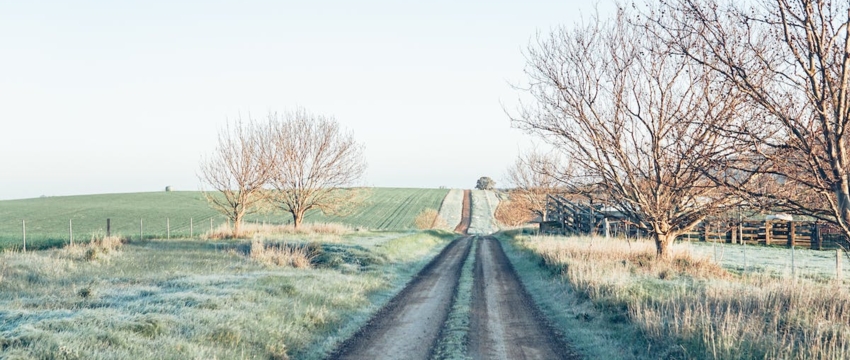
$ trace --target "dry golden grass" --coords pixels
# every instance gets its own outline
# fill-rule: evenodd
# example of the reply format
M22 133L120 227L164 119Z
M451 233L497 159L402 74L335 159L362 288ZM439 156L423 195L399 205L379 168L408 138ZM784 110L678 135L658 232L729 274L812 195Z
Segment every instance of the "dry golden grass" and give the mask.
M415 225L418 229L424 230L433 229L443 229L448 227L446 220L441 216L440 216L438 211L434 209L429 208L424 210L417 215L414 221Z
M335 223L307 223L303 224L297 229L292 225L255 224L251 223L245 223L240 228L240 233L239 238L243 238L266 237L278 235L324 235L341 236L353 232L352 228L346 225ZM208 240L213 240L232 239L232 227L228 224L222 224L211 232L206 233L200 238Z
M261 240L253 240L251 246L249 256L251 259L267 265L289 267L303 269L310 268L315 255L311 253L307 245L279 244L266 244Z
M521 226L528 223L534 219L534 215L528 209L527 202L524 202L512 198L511 199L502 201L498 205L494 215L497 221L503 225L511 227Z
M742 277L728 273L707 258L694 256L686 244L673 245L673 260L664 262L654 261L655 248L653 242L597 238L530 237L518 239L517 244L537 254L545 267L565 277L578 292L586 296L614 322L630 322L644 334L658 358L699 358L732 359L774 358L789 359L837 359L850 357L850 291L842 284L759 275Z
M125 240L119 236L92 236L91 240L87 243L77 243L64 247L58 256L73 259L92 261L107 258L118 252L125 242Z

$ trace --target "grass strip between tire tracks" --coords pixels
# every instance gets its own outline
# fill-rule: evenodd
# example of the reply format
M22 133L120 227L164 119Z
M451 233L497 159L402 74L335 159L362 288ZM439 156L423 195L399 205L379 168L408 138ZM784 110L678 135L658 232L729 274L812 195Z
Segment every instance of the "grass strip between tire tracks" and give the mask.
M471 359L468 354L469 325L470 321L473 280L473 272L479 238L475 236L473 240L469 253L464 261L458 285L452 302L452 306L448 317L441 330L439 339L432 353L431 359Z

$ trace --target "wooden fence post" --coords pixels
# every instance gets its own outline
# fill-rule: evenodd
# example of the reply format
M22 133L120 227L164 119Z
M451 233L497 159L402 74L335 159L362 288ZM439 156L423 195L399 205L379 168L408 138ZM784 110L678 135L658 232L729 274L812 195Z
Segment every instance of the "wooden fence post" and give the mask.
M815 250L821 250L822 248L822 239L817 222L815 222L810 225L810 233L812 240L812 244L814 248L815 246Z
M741 222L739 222L737 229L739 236L739 240L740 244L744 245L746 244L743 237L743 223Z
M737 227L732 224L729 227L730 223L727 223L727 230L727 234L729 237L730 241L728 241L732 244L736 244L738 242L737 239Z
M190 238L193 238L193 218L190 217Z
M701 240L705 242L709 241L709 229L710 225L708 221L704 221L703 224L702 234L702 238Z
M771 244L772 230L772 223L769 221L765 221L764 225L765 227L765 245L769 245Z
M797 224L792 221L788 221L788 246L789 246L793 249L797 244L797 234L795 234L797 231Z
M606 239L610 238L609 221L607 217L605 218L604 219L604 227L605 237Z
M69 235L70 245L72 246L74 245L73 234L73 230L72 219L69 219Z
M108 218L106 220L107 225L106 226L106 236L109 237L111 236L111 220L112 219Z
M791 248L791 259L792 275L795 279L796 277L796 272L795 253L795 248L793 245Z
M140 240L143 240L143 219L140 219Z

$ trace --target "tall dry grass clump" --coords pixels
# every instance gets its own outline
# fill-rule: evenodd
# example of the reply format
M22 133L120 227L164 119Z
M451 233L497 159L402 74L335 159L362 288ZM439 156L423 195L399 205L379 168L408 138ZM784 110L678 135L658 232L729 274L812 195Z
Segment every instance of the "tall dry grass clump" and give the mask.
M614 322L630 322L640 330L660 357L679 358L747 359L758 358L850 358L850 291L839 284L818 283L808 280L772 277L765 275L739 276L728 273L707 258L693 255L685 243L673 246L673 260L656 262L654 244L649 241L627 241L621 239L532 237L516 242L540 257L543 266L566 278L579 293L586 296Z
M442 216L440 216L438 211L434 209L428 208L419 213L414 220L415 226L419 229L423 230L432 229L444 229L448 227L447 222Z
M240 226L240 231L239 238L243 238L266 237L278 235L320 235L341 236L350 233L354 231L351 227L343 224L335 223L304 223L297 229L291 224L286 225L268 224L245 223ZM216 240L233 239L233 232L231 226L226 223L221 225L211 231L204 234L201 238L208 240Z
M307 245L277 244L265 244L261 239L252 241L249 255L251 259L267 265L289 267L303 269L312 267L312 260L316 255L311 251Z
M110 236L100 235L93 235L88 243L77 243L67 246L60 251L66 257L81 260L92 261L107 258L116 253L119 252L125 241L121 236L115 235Z

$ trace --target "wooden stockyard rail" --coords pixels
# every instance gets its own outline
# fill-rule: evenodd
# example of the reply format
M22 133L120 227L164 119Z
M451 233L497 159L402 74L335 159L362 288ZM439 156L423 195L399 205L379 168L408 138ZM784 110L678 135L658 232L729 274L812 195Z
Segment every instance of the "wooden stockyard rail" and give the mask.
M841 248L850 249L850 243L835 226L823 222L771 220L741 220L729 218L707 220L702 222L691 232L681 235L677 240L686 241L717 242L739 244L753 244L803 247L818 250ZM615 212L604 211L602 206L576 202L557 195L548 197L546 220L540 221L540 232L550 234L605 235L607 229L609 235L615 237L648 237L648 233Z

